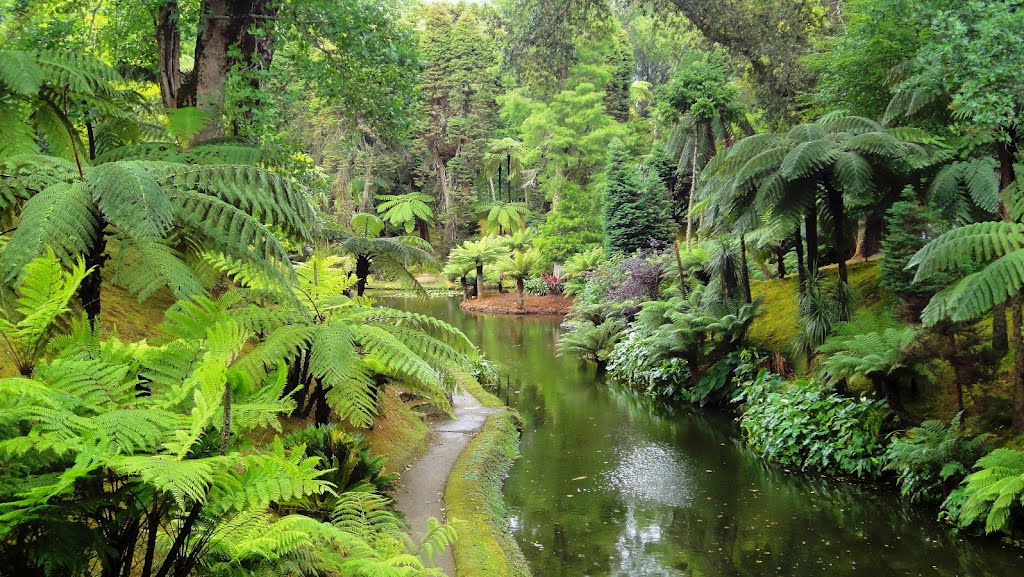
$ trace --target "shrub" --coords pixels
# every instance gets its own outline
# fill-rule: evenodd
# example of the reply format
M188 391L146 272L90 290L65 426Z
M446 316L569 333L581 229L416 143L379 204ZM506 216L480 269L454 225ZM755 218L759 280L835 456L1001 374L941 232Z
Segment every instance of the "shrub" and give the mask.
M874 478L880 475L884 462L884 445L880 427L887 409L881 401L858 400L841 397L817 381L782 382L781 377L762 369L753 380L738 384L741 392L733 401L744 403L744 413L740 420L741 429L749 446L767 459L785 465L836 475L852 475L862 478Z
M540 276L531 276L524 280L524 287L526 292L534 295L545 296L548 294L548 287L546 282Z
M609 319L598 325L588 321L583 321L575 323L572 330L562 335L558 344L560 354L573 354L584 360L597 363L599 367L604 367L613 349L620 338L624 326L620 319Z
M630 330L614 348L609 356L609 371L617 379L639 390L647 395L666 398L673 398L683 390L691 377L691 372L686 360L680 357L668 357L654 353L651 347L652 343L638 330Z
M947 427L942 421L931 420L908 430L905 436L893 440L886 453L886 470L897 472L897 482L903 496L914 502L925 501L937 501L946 497L962 480L968 471L968 464L976 461L985 453L989 435L980 435L973 438L966 437L963 432L962 415L958 413Z

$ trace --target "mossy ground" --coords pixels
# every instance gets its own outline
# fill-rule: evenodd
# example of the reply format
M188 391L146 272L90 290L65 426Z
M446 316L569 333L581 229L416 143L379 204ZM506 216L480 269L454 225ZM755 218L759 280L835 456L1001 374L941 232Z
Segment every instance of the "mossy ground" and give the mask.
M519 432L518 416L509 410L489 416L482 430L461 455L450 476L445 493L448 520L454 523L458 536L454 549L458 577L530 577L530 571L523 555L508 528L508 517L501 491L508 470L518 454ZM487 407L496 408L504 406L502 402L472 381L464 386Z
M385 391L379 407L379 415L372 429L358 431L367 438L373 452L387 457L386 469L390 472L402 472L422 450L427 446L430 430L420 413L416 411L412 405L402 400L399 391L393 387L388 387Z
M798 320L798 280L795 274L786 278L751 282L752 295L763 299L761 315L753 322L748 333L751 343L770 353L776 353L786 361L786 366L796 378L813 377L817 371L816 365L809 366L793 352L800 328ZM965 420L970 431L996 433L1007 445L1024 447L1024 437L1012 439L1007 431L1013 351L1001 360L996 378L991 382L974 385L965 390ZM898 319L899 298L879 284L879 269L877 260L849 262L849 278L855 301L853 322L865 331L906 324ZM938 362L928 366L929 382L905 402L915 420L937 419L947 421L954 417L956 412L949 384L954 377L949 367ZM980 333L986 337L991 336L991 316L979 321ZM836 265L821 268L827 282L833 281L837 273ZM1005 407L1005 411L996 411L992 407Z

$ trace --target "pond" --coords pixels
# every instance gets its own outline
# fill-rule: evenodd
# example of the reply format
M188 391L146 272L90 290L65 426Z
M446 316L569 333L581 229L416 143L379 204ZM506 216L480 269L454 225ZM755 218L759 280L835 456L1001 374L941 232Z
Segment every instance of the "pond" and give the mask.
M460 327L501 370L503 382L499 394L523 416L522 455L512 469L504 489L514 533L537 577L676 577L790 576L871 577L914 576L1007 577L1024 575L1024 553L991 540L957 537L935 522L932 509L910 507L891 492L810 477L767 465L740 444L735 424L725 415L665 407L608 384L590 367L556 355L560 319L471 315L460 310L457 299L421 299L389 297L382 304L429 314Z

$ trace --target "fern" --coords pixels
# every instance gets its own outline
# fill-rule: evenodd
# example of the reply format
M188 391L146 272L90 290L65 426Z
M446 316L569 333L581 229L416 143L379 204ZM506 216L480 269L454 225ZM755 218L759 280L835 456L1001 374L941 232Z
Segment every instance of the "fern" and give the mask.
M957 523L962 527L967 527L984 517L986 533L1000 532L1011 533L1019 529L1021 507L1024 503L1024 453L1000 447L978 460L974 467L976 471L963 480L962 494L955 494L957 500L962 500L962 504L956 514ZM948 508L955 496L951 496L947 503Z

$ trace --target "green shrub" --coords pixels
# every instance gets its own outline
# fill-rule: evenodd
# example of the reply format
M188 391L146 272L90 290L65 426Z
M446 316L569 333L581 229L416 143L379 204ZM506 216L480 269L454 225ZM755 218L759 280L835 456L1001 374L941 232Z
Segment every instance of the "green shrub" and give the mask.
M740 394L733 400L745 404L740 423L741 429L749 446L769 460L802 469L837 475L851 475L862 478L874 478L880 475L884 462L885 448L880 428L887 408L883 402L843 398L817 381L783 382L779 376L762 369L754 379L739 384Z
M946 497L962 480L968 471L969 464L979 459L986 451L990 435L981 435L971 438L964 435L961 414L957 414L947 427L942 421L931 420L908 430L905 436L893 440L886 453L886 470L897 472L897 482L903 496L914 502L925 501L937 501Z

